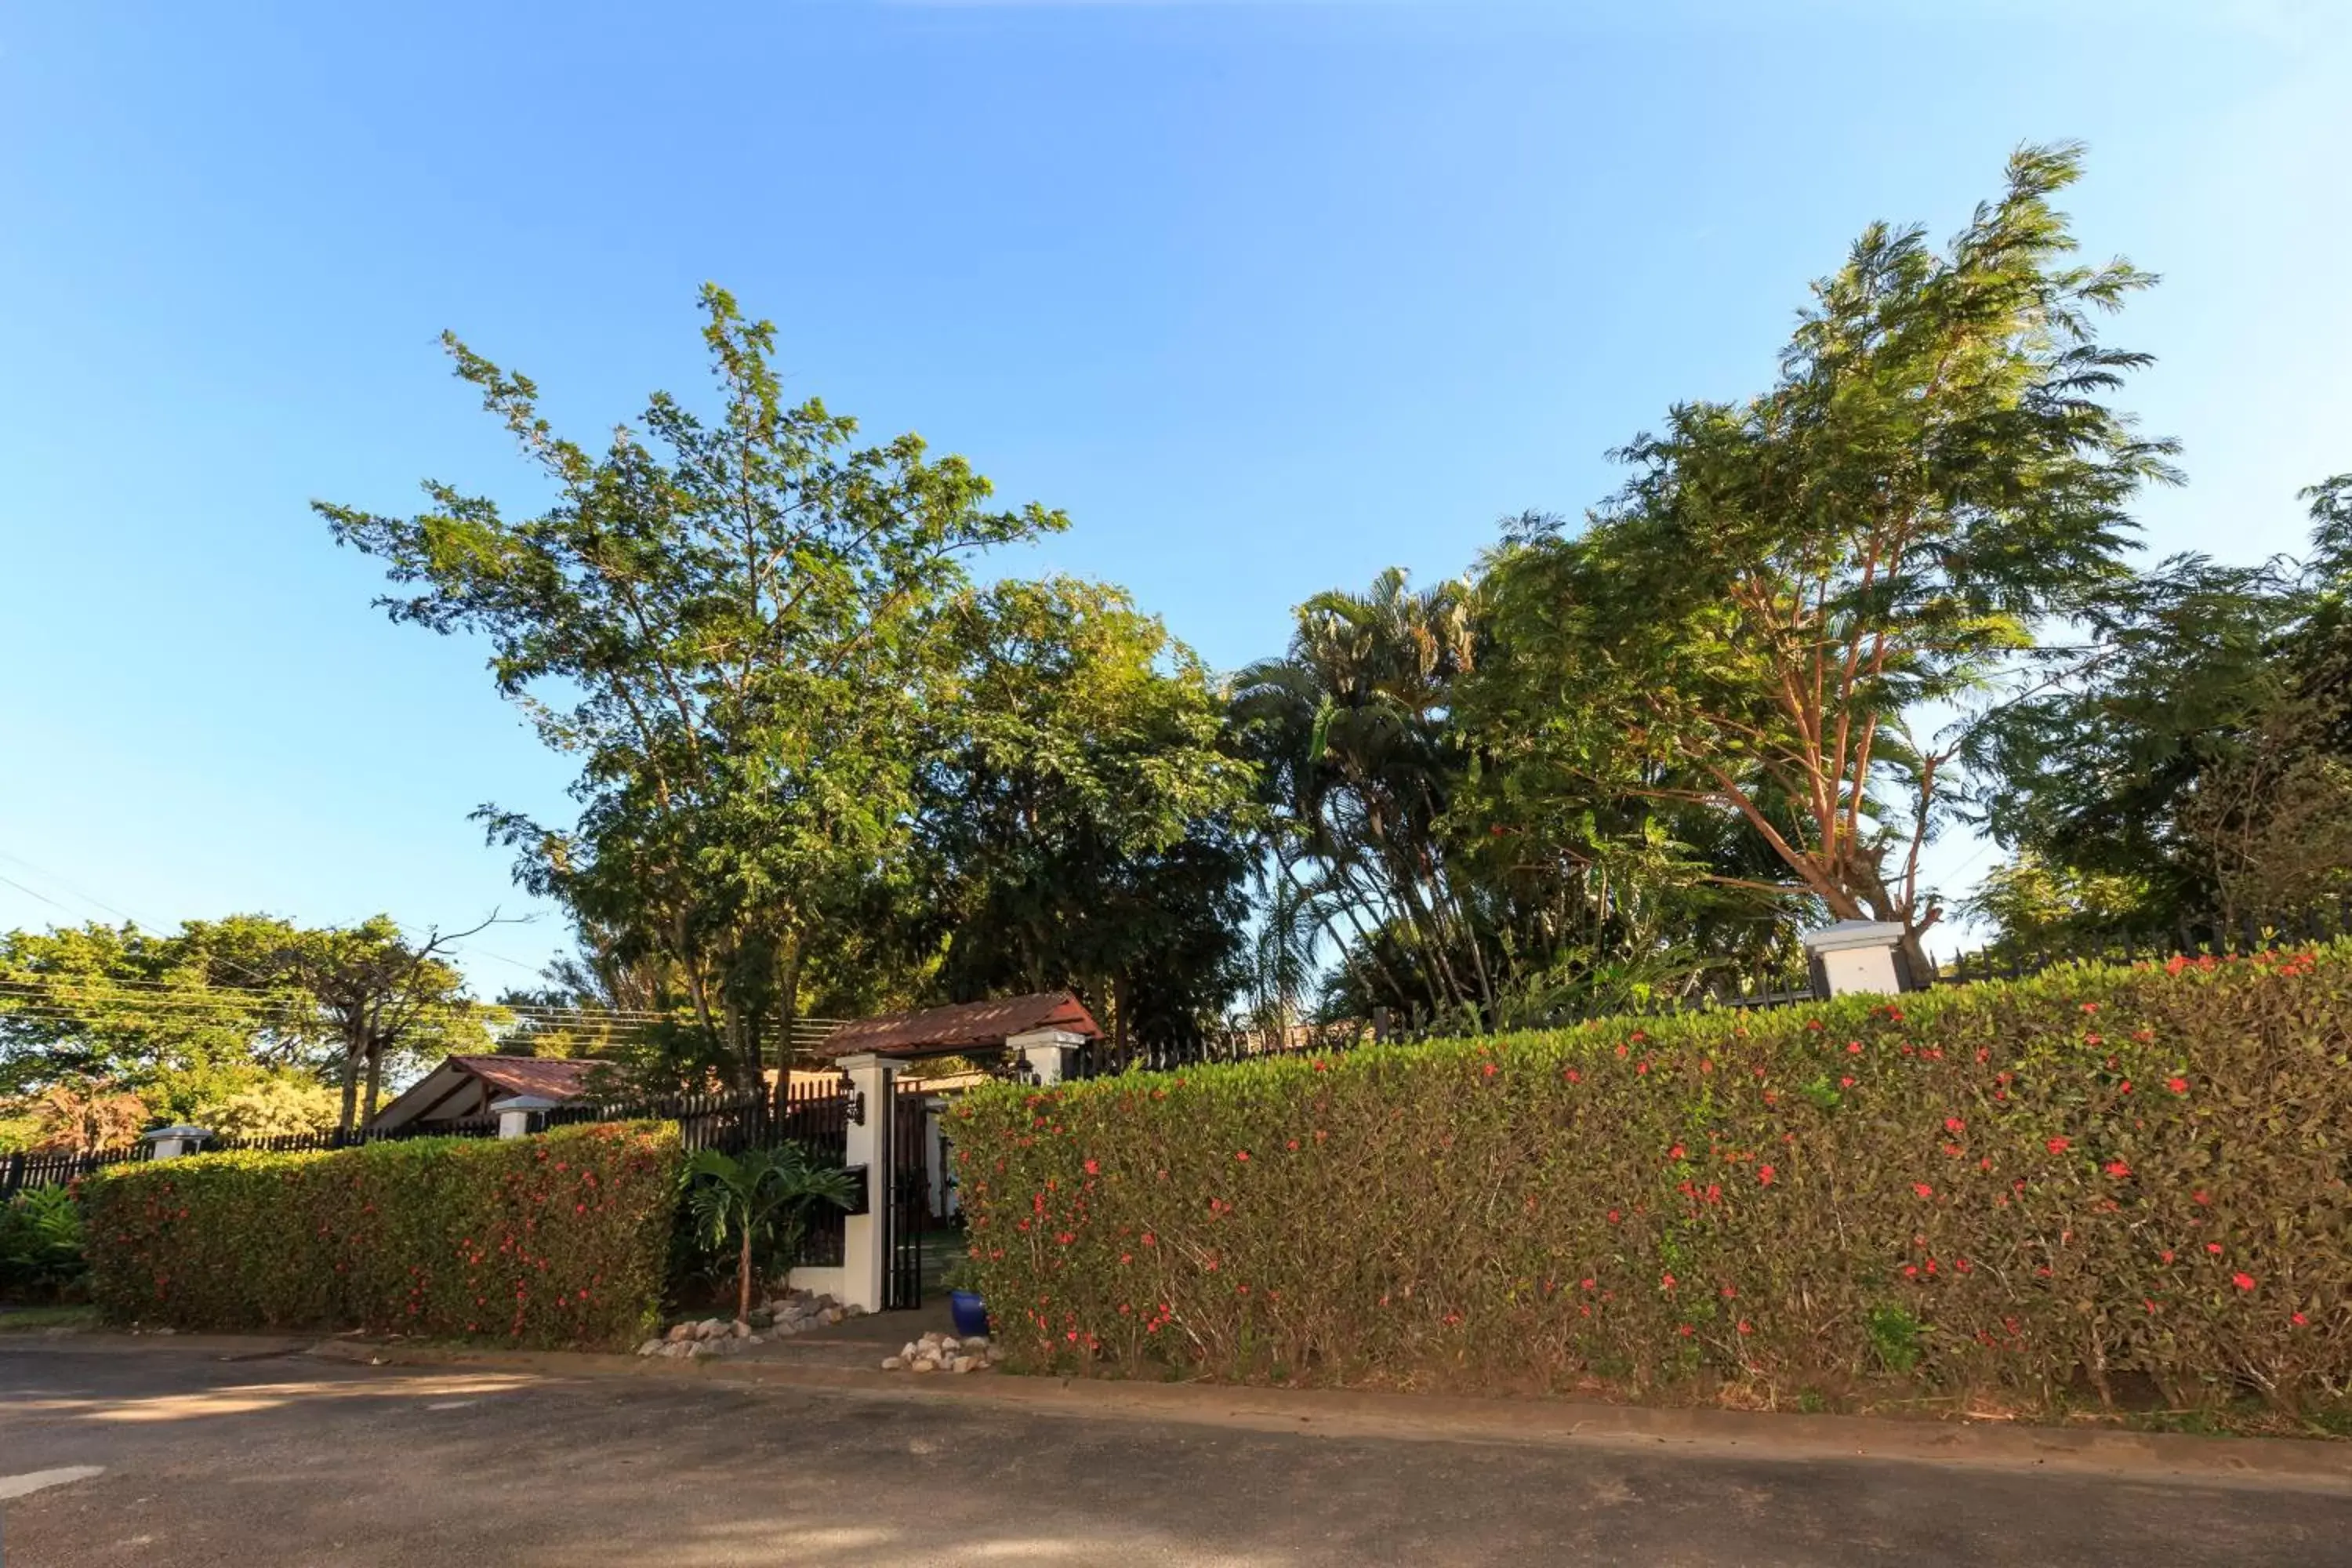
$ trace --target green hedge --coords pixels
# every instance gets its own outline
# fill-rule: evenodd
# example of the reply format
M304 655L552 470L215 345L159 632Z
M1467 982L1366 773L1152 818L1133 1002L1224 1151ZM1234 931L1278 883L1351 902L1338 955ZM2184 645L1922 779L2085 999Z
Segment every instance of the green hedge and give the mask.
M359 1328L533 1345L622 1343L656 1315L680 1164L676 1128L664 1122L581 1126L514 1141L425 1138L320 1153L221 1152L100 1170L81 1184L92 1300L109 1321L217 1330Z
M1219 1377L1514 1390L1611 1389L1774 1405L1988 1392L2011 1409L2112 1395L2177 1407L2222 1405L2256 1393L2284 1407L2334 1405L2352 1386L2352 1250L2346 1176L2352 1150L2352 945L2244 963L2066 970L2022 983L1956 986L1922 995L1643 1022L1108 1079L1046 1090L995 1086L964 1100L954 1129L975 1254L1001 1338L1031 1364Z

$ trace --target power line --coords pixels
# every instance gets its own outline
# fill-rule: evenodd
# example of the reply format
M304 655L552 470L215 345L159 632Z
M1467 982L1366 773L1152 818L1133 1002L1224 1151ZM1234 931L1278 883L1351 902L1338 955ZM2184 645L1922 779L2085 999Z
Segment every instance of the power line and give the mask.
M232 1004L247 988L212 985L199 982L164 981L27 971L19 978L0 980L0 988L32 985L53 989L84 988L94 993L121 989L146 992L161 992ZM578 1015L661 1020L674 1017L676 1013L649 1008L569 1007L552 1004L511 1004L467 999L470 1005L517 1013L568 1016ZM281 995L304 989L287 982L272 982L269 993L254 993L257 995Z
M13 879L0 875L0 882L25 893L41 902L72 915L76 913L72 909Z

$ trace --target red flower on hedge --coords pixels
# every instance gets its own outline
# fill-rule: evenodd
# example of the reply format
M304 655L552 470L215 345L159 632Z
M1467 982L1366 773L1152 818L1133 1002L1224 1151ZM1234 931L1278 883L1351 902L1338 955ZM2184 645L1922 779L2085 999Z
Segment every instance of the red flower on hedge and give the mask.
M1912 1187L1916 1194L1924 1199L1931 1198L1934 1194L1932 1186L1924 1183L1915 1183Z
M1965 1123L1962 1120L1957 1117L1949 1117L1945 1120L1944 1126L1948 1132L1958 1134L1964 1131Z
M1775 1167L1769 1164L1760 1165L1757 1173L1759 1183L1767 1185L1773 1184L1775 1177Z
M2189 1087L2188 1080L2184 1078L2176 1076L2167 1079L2167 1088L2175 1094L2186 1094Z
M2232 1283L2242 1291L2252 1291L2256 1287L2257 1281L2251 1276L2242 1272L2232 1275Z
M2206 1245L2206 1249L2210 1254L2218 1256L2224 1250L2221 1243L2210 1241Z
M1235 1158L1237 1162L1246 1163L1250 1156L1246 1150L1236 1151Z
M1676 1143L1672 1146L1668 1152L1668 1159L1681 1161L1685 1157L1685 1149L1684 1144Z
M2051 1153L2061 1153L2066 1152L2070 1146L2070 1140L2063 1136L2047 1139L2046 1147Z
M2127 1163L2120 1160L2108 1162L2104 1168L2106 1173L2113 1178L2121 1179L2130 1177L2131 1170Z
M1084 1162L1083 1168L1086 1173L1089 1175L1099 1174L1099 1165L1096 1159L1088 1159Z

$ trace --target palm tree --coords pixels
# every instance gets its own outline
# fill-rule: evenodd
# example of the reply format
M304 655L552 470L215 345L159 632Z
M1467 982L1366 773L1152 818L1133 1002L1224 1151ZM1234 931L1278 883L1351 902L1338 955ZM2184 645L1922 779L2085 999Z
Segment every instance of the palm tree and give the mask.
M1295 908L1323 922L1344 919L1361 951L1383 972L1390 966L1370 945L1375 931L1391 931L1403 940L1396 953L1412 973L1388 973L1383 986L1409 1005L1418 990L1432 1007L1493 1002L1493 989L1472 923L1447 874L1441 822L1464 761L1450 722L1451 685L1475 664L1475 589L1462 581L1416 592L1400 570L1381 573L1367 594L1325 593L1302 605L1287 655L1244 669L1234 682L1234 720L1260 771L1272 812L1268 846Z
M685 1167L686 1197L697 1229L713 1251L727 1244L731 1234L739 1245L739 1321L751 1311L755 1241L771 1237L788 1264L796 1254L809 1203L824 1200L846 1209L856 1197L850 1176L841 1168L819 1165L801 1144L787 1142L772 1149L751 1149L732 1156L715 1150L698 1151Z

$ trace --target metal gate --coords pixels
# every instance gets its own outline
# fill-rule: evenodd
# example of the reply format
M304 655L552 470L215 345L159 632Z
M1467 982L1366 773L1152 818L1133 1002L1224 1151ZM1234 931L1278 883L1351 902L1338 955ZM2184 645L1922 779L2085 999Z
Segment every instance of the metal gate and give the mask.
M924 1145L928 1112L921 1095L909 1093L897 1084L894 1078L889 1107L880 1123L881 1161L889 1176L882 1220L885 1276L884 1309L913 1309L922 1304L923 1243L929 1218L929 1154Z

